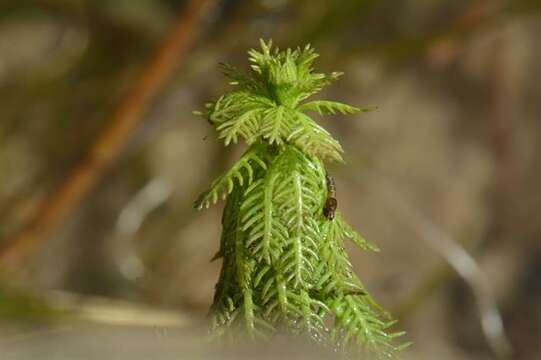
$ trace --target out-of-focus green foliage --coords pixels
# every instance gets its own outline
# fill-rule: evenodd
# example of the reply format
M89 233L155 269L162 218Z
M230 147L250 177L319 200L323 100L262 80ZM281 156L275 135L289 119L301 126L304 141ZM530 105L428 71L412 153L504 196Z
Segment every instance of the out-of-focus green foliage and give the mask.
M26 291L18 290L12 288L0 287L0 319L7 319L17 321L46 322L59 319L61 317L66 315L67 313L59 310L50 305L47 301L37 294L30 293Z

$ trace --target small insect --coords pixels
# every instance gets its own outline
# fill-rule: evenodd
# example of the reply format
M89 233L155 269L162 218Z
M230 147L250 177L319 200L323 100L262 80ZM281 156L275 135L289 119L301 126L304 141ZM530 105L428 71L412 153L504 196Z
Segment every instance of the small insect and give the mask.
M325 217L329 220L333 220L335 217L335 215L338 204L336 197L336 187L335 182L333 177L329 175L326 175L327 189L327 197L325 205L323 209L323 213Z

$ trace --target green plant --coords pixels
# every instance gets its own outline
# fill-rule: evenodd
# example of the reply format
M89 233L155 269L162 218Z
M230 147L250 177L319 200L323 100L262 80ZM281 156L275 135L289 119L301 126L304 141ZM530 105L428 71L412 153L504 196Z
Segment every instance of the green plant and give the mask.
M201 114L214 126L226 145L243 139L248 145L248 149L231 169L212 183L211 188L200 196L195 205L199 209L210 206L222 198L227 200L222 219L223 228L220 249L214 258L223 258L223 264L210 314L212 334L233 338L236 328L244 331L254 338L266 338L276 333L301 334L348 353L370 353L391 359L402 346L395 344L393 339L403 334L386 331L394 323L369 295L352 270L342 243L348 239L364 250L377 251L376 247L365 240L348 225L337 210L332 178L327 175L323 161L342 161L340 144L304 112L312 111L322 115L341 113L350 114L365 110L338 102L322 100L305 101L342 74L338 73L327 75L314 72L313 63L317 55L309 45L302 49L279 51L261 40L261 51L250 50L251 74L247 76L228 64L223 66L225 74L237 88L207 105L207 110Z

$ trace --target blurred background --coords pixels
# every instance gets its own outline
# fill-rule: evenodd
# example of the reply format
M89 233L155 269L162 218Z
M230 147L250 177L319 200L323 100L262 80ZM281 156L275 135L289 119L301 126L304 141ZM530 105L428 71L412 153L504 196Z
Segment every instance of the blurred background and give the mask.
M348 221L383 250L375 255L349 249L356 272L376 298L397 317L414 345L404 354L404 359L541 359L541 1L537 0L199 0L2 0L0 4L0 359L187 359L220 358L202 342L204 320L221 264L209 261L219 246L221 204L201 213L192 208L193 199L236 160L243 146L223 148L208 123L190 113L229 88L219 70L220 61L247 68L246 49L258 46L258 38L271 38L282 48L311 43L321 55L317 68L322 72L345 71L344 78L327 88L320 96L362 106L376 106L378 110L347 118L339 116L317 119L343 143L346 165L331 164L328 169L336 177L339 206Z

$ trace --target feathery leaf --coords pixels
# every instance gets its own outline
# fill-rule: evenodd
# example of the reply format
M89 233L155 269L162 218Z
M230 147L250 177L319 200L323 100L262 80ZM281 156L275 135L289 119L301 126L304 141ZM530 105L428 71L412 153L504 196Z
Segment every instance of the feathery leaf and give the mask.
M194 208L201 209L204 207L208 208L211 204L215 204L220 198L224 199L233 191L236 182L241 186L245 184L250 185L254 178L254 173L259 169L265 170L267 166L265 162L264 146L257 146L249 149L244 153L239 161L228 171L213 182L210 189L201 194L194 204Z

